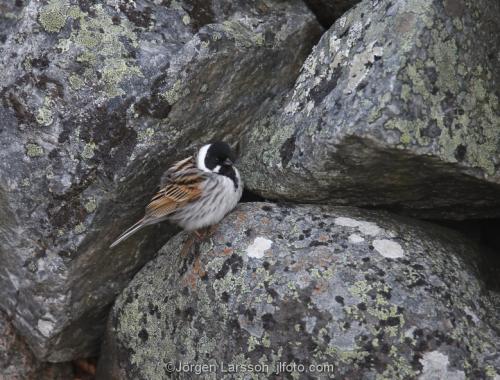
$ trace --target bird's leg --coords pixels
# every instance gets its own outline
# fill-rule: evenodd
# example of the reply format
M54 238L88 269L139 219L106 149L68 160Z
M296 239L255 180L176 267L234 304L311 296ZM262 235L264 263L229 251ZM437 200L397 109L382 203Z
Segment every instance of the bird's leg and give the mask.
M197 237L199 242L203 241L206 237L211 236L216 230L218 226L218 224L213 225L208 227L201 228L198 230L193 231L194 233Z
M184 244L183 247L181 251L181 257L185 258L190 250L194 242L194 237L190 235Z
M196 236L200 242L205 238L205 231L202 229L198 230L194 230L193 232Z
M216 224L206 228L206 236L208 236L210 241L211 246L213 247L214 245L214 243L212 239L213 234L214 234L218 227L218 224Z
M208 235L210 236L214 234L218 227L218 224L215 224L207 228Z

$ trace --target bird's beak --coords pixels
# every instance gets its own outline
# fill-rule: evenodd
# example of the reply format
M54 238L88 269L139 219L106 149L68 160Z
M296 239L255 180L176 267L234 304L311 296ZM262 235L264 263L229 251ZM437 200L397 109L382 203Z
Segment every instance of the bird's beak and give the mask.
M233 165L233 161L231 159L227 158L226 158L223 163L224 166L231 166Z

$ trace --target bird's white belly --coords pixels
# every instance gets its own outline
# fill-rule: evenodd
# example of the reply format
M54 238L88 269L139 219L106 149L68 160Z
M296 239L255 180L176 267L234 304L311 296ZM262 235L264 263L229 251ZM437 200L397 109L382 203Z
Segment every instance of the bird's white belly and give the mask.
M232 180L224 176L217 176L215 180L217 182L214 188L196 202L186 207L172 218L172 221L176 223L184 229L190 231L213 225L223 219L225 215L235 207L242 195L242 183L236 189ZM210 183L206 186L210 187Z

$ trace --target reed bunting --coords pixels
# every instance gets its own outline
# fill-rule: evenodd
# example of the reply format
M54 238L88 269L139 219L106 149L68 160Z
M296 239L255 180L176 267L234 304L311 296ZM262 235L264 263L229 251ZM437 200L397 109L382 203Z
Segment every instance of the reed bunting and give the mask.
M110 248L115 246L146 226L167 220L188 231L194 231L217 224L226 214L234 208L242 196L243 184L238 171L233 164L235 158L229 145L223 142L215 142L204 146L194 155L176 163L166 171L161 180L161 189L152 199L146 208L144 217L124 232L111 244Z

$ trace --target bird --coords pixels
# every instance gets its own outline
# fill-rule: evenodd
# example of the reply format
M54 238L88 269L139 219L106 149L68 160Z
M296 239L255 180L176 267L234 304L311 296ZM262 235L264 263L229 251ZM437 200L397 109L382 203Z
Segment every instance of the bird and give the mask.
M238 169L234 166L235 156L230 146L226 142L217 141L202 146L194 155L177 162L166 171L160 180L160 189L153 197L147 206L143 217L120 235L110 246L111 249L140 230L144 227L164 221L168 221L186 230L202 236L196 231L216 225L221 221L227 213L234 209L241 198L243 190L243 183Z

